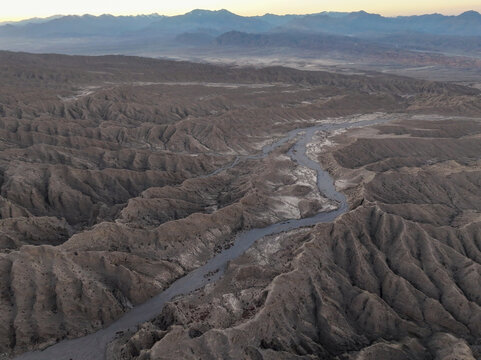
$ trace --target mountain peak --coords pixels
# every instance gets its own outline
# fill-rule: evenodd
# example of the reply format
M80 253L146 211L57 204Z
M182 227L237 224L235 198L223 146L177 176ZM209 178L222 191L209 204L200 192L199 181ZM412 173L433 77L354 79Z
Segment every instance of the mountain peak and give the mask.
M213 14L231 15L235 15L235 14L225 9L215 10L197 9L195 9L191 11L185 14L185 15L204 16L202 15Z
M479 12L472 10L468 10L470 11L463 12L463 13L458 16L464 18L477 19L481 19L481 14Z
M381 15L373 13L369 13L363 10L361 10L359 11L350 13L351 16L364 17L381 17Z

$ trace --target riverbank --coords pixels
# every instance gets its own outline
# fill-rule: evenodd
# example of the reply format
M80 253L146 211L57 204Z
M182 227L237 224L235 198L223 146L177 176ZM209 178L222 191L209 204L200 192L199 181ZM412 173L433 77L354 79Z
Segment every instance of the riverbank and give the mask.
M220 278L227 263L244 253L254 242L263 237L319 223L333 221L339 216L347 211L348 205L344 195L336 191L333 181L329 174L320 167L318 163L309 158L306 153L306 147L316 132L323 131L330 131L347 128L372 125L388 121L383 117L363 121L342 123L325 123L311 127L293 130L284 137L269 145L265 146L260 154L236 159L233 164L224 168L229 168L243 160L261 159L279 147L292 140L298 138L288 153L292 160L315 171L317 175L317 185L320 192L338 204L337 209L329 212L322 212L308 218L287 220L261 229L253 229L239 234L230 248L223 251L202 266L176 281L167 289L143 304L134 308L118 320L106 328L82 338L63 341L50 347L43 351L26 353L14 359L19 360L49 360L53 358L60 360L103 360L106 346L118 333L133 330L135 326L152 318L159 314L166 303L176 296L188 293Z

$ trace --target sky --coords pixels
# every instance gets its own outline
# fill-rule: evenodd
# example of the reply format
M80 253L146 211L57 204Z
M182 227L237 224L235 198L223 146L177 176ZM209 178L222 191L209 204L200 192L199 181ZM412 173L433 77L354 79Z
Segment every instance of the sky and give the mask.
M117 15L132 15L156 13L167 15L173 15L182 14L197 8L210 10L227 9L237 14L246 16L253 15L261 15L265 13L286 14L300 14L315 13L323 11L354 11L363 10L388 16L421 14L428 13L458 14L467 10L481 11L481 0L406 0L402 1L376 0L332 0L328 1L320 0L241 0L177 0L173 1L157 0L84 0L77 1L63 0L14 0L4 2L1 7L0 21L9 21L35 17L45 17L53 15L89 14L98 15L106 13Z

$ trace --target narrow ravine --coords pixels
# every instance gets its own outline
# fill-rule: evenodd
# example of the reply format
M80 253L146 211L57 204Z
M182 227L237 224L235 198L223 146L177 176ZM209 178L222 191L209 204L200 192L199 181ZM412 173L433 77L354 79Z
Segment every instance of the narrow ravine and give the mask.
M166 290L144 303L132 309L119 319L104 329L81 338L62 341L42 351L36 351L23 354L14 359L19 360L104 360L107 345L115 337L118 332L132 330L138 325L152 319L160 313L164 305L174 297L179 295L186 294L207 284L221 277L228 262L240 256L257 240L263 237L307 226L333 221L348 210L348 205L345 195L336 191L333 180L328 172L323 170L317 162L309 158L306 153L306 146L311 141L314 134L319 131L330 131L371 125L389 121L390 119L379 118L381 119L354 122L334 123L325 123L311 127L293 130L281 139L263 148L261 153L257 155L237 157L234 162L215 171L212 175L235 166L241 161L248 159L261 159L282 145L296 138L298 139L288 153L292 160L317 172L317 185L321 193L326 197L338 203L338 209L328 212L322 212L312 217L300 219L293 219L274 224L264 228L252 229L241 233L236 236L233 246L219 253L205 264L174 282ZM217 271L214 276L206 276Z

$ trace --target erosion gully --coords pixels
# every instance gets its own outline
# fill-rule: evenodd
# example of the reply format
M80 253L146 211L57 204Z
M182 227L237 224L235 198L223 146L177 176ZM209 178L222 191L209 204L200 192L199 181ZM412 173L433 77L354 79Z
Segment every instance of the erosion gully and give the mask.
M237 258L252 246L254 242L266 236L271 235L321 223L331 222L348 210L348 205L345 195L336 191L333 180L328 172L322 169L319 164L308 157L306 153L306 147L316 132L325 132L356 127L367 126L389 121L389 119L378 118L373 120L350 122L338 122L326 123L306 128L301 128L290 131L286 136L275 142L265 146L259 154L247 156L239 156L231 163L218 169L207 176L211 176L235 166L242 161L252 159L262 159L281 146L297 138L295 143L288 152L292 160L317 172L317 185L319 190L325 197L335 201L338 205L337 209L329 212L321 212L314 216L308 218L288 220L265 227L248 230L237 235L232 246L219 253L202 266L184 276L173 283L165 290L144 303L133 308L120 318L105 328L84 337L68 340L64 340L41 351L36 351L25 353L15 358L15 360L104 360L107 346L119 332L134 331L139 324L150 320L160 314L164 305L178 295L187 294L208 284L219 279L222 275L229 261Z

